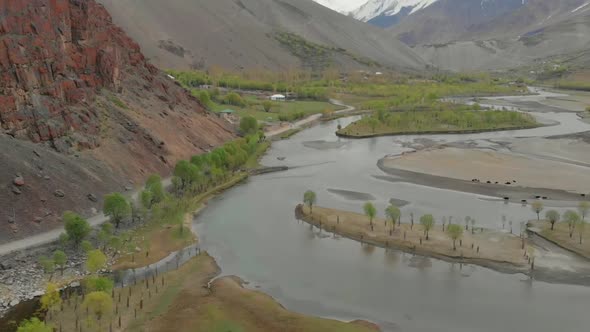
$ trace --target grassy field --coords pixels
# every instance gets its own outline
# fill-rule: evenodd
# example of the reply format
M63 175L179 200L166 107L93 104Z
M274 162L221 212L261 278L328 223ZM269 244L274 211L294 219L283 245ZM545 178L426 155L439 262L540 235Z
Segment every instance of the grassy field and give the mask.
M580 245L580 233L575 227L571 238L570 236L570 230L568 224L565 222L560 222L555 224L554 230L551 230L551 226L549 222L534 222L533 225L539 227L541 230L541 235L546 238L559 245L586 258L590 259L590 227L585 227L582 232L582 242Z
M396 223L395 229L391 233L391 222L385 227L385 220L381 218L373 219L374 229L371 229L369 220L366 216L357 213L313 206L313 213L306 207L298 208L304 220L316 226L322 225L323 230L356 240L377 245L383 247L395 248L423 255L446 259L453 259L487 266L486 263L497 264L507 264L517 269L526 269L527 263L523 254L522 241L518 236L489 230L483 230L476 225L472 234L472 225L468 224L469 229L465 230L460 240L456 242L457 250L453 250L453 242L448 233L442 230L442 224L436 225L429 231L429 241L425 237L423 226L419 224L419 217L416 217L415 225L403 223L399 227Z
M443 111L380 112L357 121L338 131L339 135L354 137L363 137L387 135L430 133L453 133L516 129L535 127L539 125L532 116L522 113L506 111L470 111L462 110L456 111L446 110Z
M288 116L298 113L302 113L304 117L310 115L324 112L326 110L338 110L339 108L327 102L315 101L296 101L274 102L270 112L265 112L262 106L257 104L261 101L254 101L247 97L246 99L250 105L243 107L214 103L211 108L215 112L217 112L229 109L235 110L240 117L248 116L252 116L260 121L271 122L275 122L279 121L279 116L282 115Z
M81 325L84 331L91 332L108 331L112 325L113 331L180 331L234 332L249 331L318 331L361 332L378 331L378 327L366 322L346 323L332 320L310 317L288 311L270 297L259 292L243 289L237 279L228 277L216 280L208 289L207 283L219 273L219 269L212 258L206 254L200 254L178 269L148 280L148 283L142 282L114 291L114 303L113 310L108 312L99 320L93 315L88 315L80 297L75 295L64 302L63 310L56 310L48 321L60 331L77 331Z

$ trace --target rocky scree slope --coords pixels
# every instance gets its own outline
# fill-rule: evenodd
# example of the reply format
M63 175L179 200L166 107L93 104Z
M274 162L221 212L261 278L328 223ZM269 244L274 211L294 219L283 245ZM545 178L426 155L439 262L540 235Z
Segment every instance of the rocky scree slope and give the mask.
M177 160L209 149L233 137L232 129L224 122L209 114L187 91L146 61L138 45L113 23L108 12L93 0L2 0L0 6L0 170L0 243L58 227L63 210L70 209L89 216L102 207L101 196L108 192L130 190L134 183L140 183L150 173L168 174Z

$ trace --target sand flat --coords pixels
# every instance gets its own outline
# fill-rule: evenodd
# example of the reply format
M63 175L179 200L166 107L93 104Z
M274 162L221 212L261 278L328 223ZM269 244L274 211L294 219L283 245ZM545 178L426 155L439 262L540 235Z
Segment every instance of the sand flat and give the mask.
M515 155L487 150L475 149L444 148L440 149L431 149L396 157L391 157L384 160L384 167L395 168L404 170L469 181L477 179L484 183L489 181L503 183L517 181L509 186L515 186L564 190L579 193L586 193L590 188L590 173L588 168L546 159Z

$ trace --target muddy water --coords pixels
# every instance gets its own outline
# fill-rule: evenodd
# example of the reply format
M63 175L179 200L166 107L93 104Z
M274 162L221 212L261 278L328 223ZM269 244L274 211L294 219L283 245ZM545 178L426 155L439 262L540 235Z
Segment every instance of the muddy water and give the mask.
M293 211L308 188L317 192L319 205L362 212L362 202L349 192L372 195L379 212L383 210L391 199L410 202L401 210L406 221L411 211L417 215L428 212L438 217L451 215L457 220L469 215L486 227L502 228L501 216L506 215L518 229L519 222L531 217L530 207L491 200L487 197L379 179L383 174L376 166L377 161L387 155L400 153L408 149L401 147L420 137L389 137L361 140L338 139L334 134L338 124L344 125L356 119L350 118L323 124L307 130L289 140L275 143L262 162L270 166L285 164L294 167L287 172L253 177L248 182L229 191L211 203L195 222L195 228L201 239L201 247L215 257L225 275L237 275L250 282L250 287L261 289L278 300L289 309L309 314L342 319L367 319L378 323L387 331L548 331L586 331L590 323L587 307L590 302L590 288L533 281L523 275L509 275L474 266L462 266L377 248L362 247L359 243L320 232L296 220ZM590 126L579 121L574 113L549 113L535 114L547 121L558 121L559 125L537 129L472 135L434 135L427 138L437 142L457 142L470 140L472 144L485 146L487 139L546 136L590 130Z

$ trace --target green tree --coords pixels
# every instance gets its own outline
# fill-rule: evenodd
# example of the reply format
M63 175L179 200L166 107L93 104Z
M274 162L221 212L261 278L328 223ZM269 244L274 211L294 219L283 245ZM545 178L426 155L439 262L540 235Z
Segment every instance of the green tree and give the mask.
M373 219L375 218L377 211L375 207L372 202L368 202L364 204L363 209L365 214L368 218L370 222L371 231L372 230L374 230Z
M578 207L578 211L583 220L585 220L585 218L590 210L590 203L586 201L583 201L579 203Z
M309 190L304 193L303 202L309 207L310 211L311 212L312 212L313 206L316 202L317 198L316 193L310 190Z
M104 210L105 215L110 217L112 223L114 223L115 227L119 228L120 224L123 220L131 215L131 207L129 203L123 195L119 193L113 193L105 196L103 211Z
M100 322L103 317L111 313L113 309L113 301L111 297L108 293L100 291L95 291L87 294L83 303L83 306L87 308L90 312L94 314L99 322Z
M554 210L550 210L546 212L546 219L550 222L551 226L551 230L554 230L554 227L555 223L559 222L560 218L560 215L558 211Z
M376 131L377 126L379 125L379 121L378 119L374 117L370 117L368 121L369 126L371 127L372 133L375 133Z
M44 322L35 317L34 317L29 320L25 320L21 322L17 330L17 332L53 332L53 327L50 325L48 325Z
M532 210L536 213L538 221L539 219L540 221L540 213L543 211L544 207L543 203L540 201L534 201L531 206Z
M41 267L46 274L48 274L53 275L53 274L55 270L55 262L50 258L46 256L40 256L38 260L38 262Z
M85 240L81 242L80 247L82 248L83 252L87 253L94 249L92 243L86 240Z
M150 176L146 182L145 189L150 191L152 195L152 204L162 202L165 197L165 191L163 186L161 177L156 174L154 174Z
M270 112L272 108L273 105L271 101L267 100L265 100L262 104L262 106L265 112Z
M391 231L392 235L395 230L395 223L399 220L401 213L399 208L393 204L391 204L385 209L385 214L387 218L391 219L392 226Z
M567 223L569 228L569 233L571 239L573 236L574 231L577 224L581 218L580 217L576 212L572 210L569 210L564 213L563 218Z
M57 285L49 282L46 286L45 294L41 297L40 301L42 310L51 311L56 307L59 306L62 302L59 289Z
M235 106L243 107L247 105L246 104L242 97L238 94L234 92L230 92L232 93L227 94L223 100L223 103Z
M101 251L97 249L89 252L88 255L86 263L86 268L89 272L94 274L106 266L107 260L107 258L102 251Z
M91 228L88 222L83 218L77 214L70 211L66 211L63 215L63 219L65 226L65 230L68 237L77 246L90 234Z
M423 227L426 238L426 240L429 240L429 234L430 230L434 227L434 222L435 224L434 217L430 214L426 214L428 215L424 215L420 218L420 222Z
M114 287L114 282L111 278L92 276L85 279L83 284L87 293L94 292L102 292L111 293Z
M67 246L68 241L69 243L69 238L67 234L65 233L61 233L58 240L62 248L66 248Z
M109 247L112 249L113 253L112 257L114 257L117 255L123 244L123 242L120 237L116 236L111 236L109 240Z
M147 190L143 190L140 195L141 202L143 207L146 209L151 209L153 201L153 196L151 191Z
M206 107L210 107L211 101L211 97L208 92L203 90L204 91L200 91L199 96L199 98L198 98L202 105Z
M462 237L464 232L463 228L459 225L455 224L450 224L447 229L447 233L449 237L453 240L453 250L456 251L456 241Z
M258 128L258 123L256 119L254 117L250 116L246 116L241 118L239 127L242 134L247 135L253 134L253 133L257 132Z
M60 250L56 250L53 254L53 260L55 264L59 267L62 277L63 273L68 260L68 258L64 251Z

